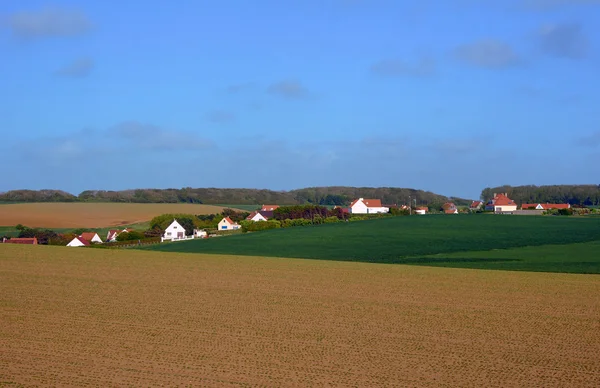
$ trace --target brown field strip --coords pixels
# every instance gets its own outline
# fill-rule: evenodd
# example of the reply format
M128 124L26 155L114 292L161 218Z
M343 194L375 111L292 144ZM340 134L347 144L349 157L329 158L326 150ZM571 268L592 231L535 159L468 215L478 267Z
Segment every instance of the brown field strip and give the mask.
M305 260L199 255L36 246L0 246L0 385L89 386L360 386L470 386L474 387L555 386L597 387L600 379L600 276L454 269Z
M23 204L0 205L0 226L12 226L22 224L31 227L60 228L75 228L84 227L95 228L133 224L148 221L158 215L168 213L211 214L221 212L223 208L218 206L191 204L164 204L96 203L29 203Z

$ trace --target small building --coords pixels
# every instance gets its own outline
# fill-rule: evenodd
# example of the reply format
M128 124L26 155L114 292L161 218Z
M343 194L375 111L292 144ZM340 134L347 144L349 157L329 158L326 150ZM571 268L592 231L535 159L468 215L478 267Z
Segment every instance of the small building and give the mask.
M178 223L178 222L175 218L172 223L166 228L161 240L161 241L170 240L170 241L177 240L185 239L186 235L185 234L186 232L184 227Z
M72 241L67 244L68 247L76 247L89 246L91 245L90 242L78 236L79 237L75 237Z
M485 207L486 211L494 211L495 213L499 213L512 212L517 210L517 204L513 200L508 197L507 193L494 193L494 197L488 201Z
M103 242L99 235L95 232L84 232L78 237L80 237L87 241L91 243L103 243Z
M4 238L3 243L17 244L32 245L38 245L38 241L36 237L32 237L34 238L12 238L8 239Z
M442 204L442 209L445 214L458 214L458 209L456 206L453 202L448 202L443 205Z
M271 218L273 217L273 211L267 211L259 210L261 211L256 211L251 213L246 219L246 220L258 222L256 221L266 221Z
M353 214L365 214L388 213L390 208L382 206L381 200L377 199L368 199L360 198L353 201L350 206L350 212Z
M471 205L469 207L470 211L476 211L481 210L483 206L483 202L481 201L472 201Z
M207 232L204 230L198 229L194 229L193 234L193 238L207 238L208 236Z
M219 222L218 226L218 230L237 230L241 228L241 226L235 222L230 219L229 217L225 217Z
M116 238L120 231L118 230L109 230L109 233L108 231L107 236L106 241L108 242L112 242L116 241Z
M415 209L415 213L419 215L423 215L427 214L428 210L428 207L418 207Z
M261 213L263 211L267 211L271 212L275 210L281 206L277 205L262 205L261 210L260 208Z
M543 203L538 203L536 204L522 204L521 209L524 210L541 210L562 209L567 209L571 208L571 205L567 203L565 204L552 204L548 203L542 204Z

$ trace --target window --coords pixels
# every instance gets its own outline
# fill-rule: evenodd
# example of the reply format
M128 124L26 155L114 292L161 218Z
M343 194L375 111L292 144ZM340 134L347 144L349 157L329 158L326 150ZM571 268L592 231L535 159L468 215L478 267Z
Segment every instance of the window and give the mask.
M172 227L175 229L177 229L177 226Z
M222 230L227 229L227 226L225 225L221 227Z
M171 232L167 232L167 236L171 236Z

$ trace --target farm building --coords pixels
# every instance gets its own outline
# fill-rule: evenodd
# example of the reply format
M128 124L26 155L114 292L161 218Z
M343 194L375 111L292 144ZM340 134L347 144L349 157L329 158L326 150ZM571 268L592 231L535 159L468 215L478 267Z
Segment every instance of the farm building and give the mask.
M428 212L428 208L426 207L418 207L415 209L415 213L419 215L424 215Z
M448 202L443 205L442 204L442 209L445 214L458 214L458 210L456 206L453 202Z
M95 232L84 232L78 237L80 237L87 241L95 243L101 243L103 242L99 235Z
M218 226L218 230L236 230L240 229L240 225L231 220L229 217L225 217L219 222Z
M109 233L108 231L107 236L106 241L108 242L112 242L116 241L116 238L119 233L119 230L109 230Z
M75 237L72 241L67 244L68 247L73 247L90 246L90 242L78 236L79 237Z
M389 208L381 205L381 200L377 199L368 199L360 198L353 201L350 206L350 213L355 214L364 214L385 213L389 213Z
M32 237L34 238L12 238L8 239L4 238L3 243L19 244L32 245L37 245L38 241L36 237Z
M246 220L253 221L266 221L271 218L273 217L273 211L267 211L259 210L261 211L256 211L251 213L246 219Z
M472 201L471 206L470 204L469 208L471 211L475 211L480 210L483 206L483 202L481 201Z
M508 197L507 193L497 193L499 194L494 193L494 197L486 204L485 209L489 211L493 211L496 213L511 212L517 210L517 204L513 200Z
M524 210L531 209L540 210L561 209L567 209L571 208L571 205L567 203L568 204L552 204L548 203L542 204L543 203L539 203L535 204L522 204L521 208Z
M280 207L279 205L263 205L260 210L261 212L264 211L269 211L271 212Z
M209 236L205 230L195 229L194 228L193 234L193 238L205 238Z
M171 241L176 240L185 239L186 235L184 234L186 233L185 228L174 219L172 223L166 228L161 240L162 241L169 240Z

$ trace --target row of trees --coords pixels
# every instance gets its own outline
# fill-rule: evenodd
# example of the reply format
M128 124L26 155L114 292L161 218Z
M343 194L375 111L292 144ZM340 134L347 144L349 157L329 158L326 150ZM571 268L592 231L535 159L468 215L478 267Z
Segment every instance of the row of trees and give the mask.
M492 198L494 193L507 193L510 198L520 205L524 203L568 203L572 205L593 206L600 206L600 185L561 185L539 186L530 185L522 186L515 186L505 185L502 186L484 189L481 194L481 199L486 201Z
M286 191L246 189L191 188L187 187L180 189L142 189L117 191L95 190L87 190L76 196L62 191L54 190L15 190L0 194L0 202L113 202L136 203L193 203L216 204L262 204L269 203L330 205L347 206L354 198L378 198L388 204L408 204L410 198L412 203L416 199L418 204L442 203L449 200L447 197L426 191L402 188L334 187L317 187Z

